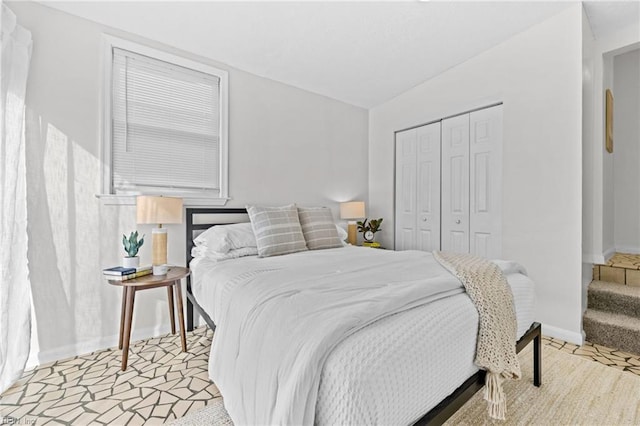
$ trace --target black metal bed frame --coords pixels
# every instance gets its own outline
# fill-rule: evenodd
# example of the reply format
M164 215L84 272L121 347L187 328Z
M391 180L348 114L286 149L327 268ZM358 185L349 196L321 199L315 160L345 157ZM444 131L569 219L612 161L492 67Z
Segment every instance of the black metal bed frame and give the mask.
M417 421L414 425L441 425L461 407L479 390L485 385L485 371L480 370L470 377L451 394ZM194 215L227 214L247 214L246 208L186 208L187 219L186 230L186 261L188 266L192 259L191 251L194 246L193 240L194 236L194 231L205 230L220 223L194 223ZM536 387L541 386L542 363L541 324L535 321L515 345L517 354L533 340L533 382ZM192 332L194 325L194 308L211 329L215 331L216 325L207 313L196 300L192 292L191 283L191 276L187 276L187 330Z
M194 231L205 230L218 223L194 224L194 215L225 214L247 214L246 208L186 208L186 214L187 219L186 228L186 266L188 267L193 258L191 252L194 246ZM191 274L187 278L187 331L192 331L194 324L194 308L212 330L216 328L215 324L204 309L201 307L194 297L191 286Z

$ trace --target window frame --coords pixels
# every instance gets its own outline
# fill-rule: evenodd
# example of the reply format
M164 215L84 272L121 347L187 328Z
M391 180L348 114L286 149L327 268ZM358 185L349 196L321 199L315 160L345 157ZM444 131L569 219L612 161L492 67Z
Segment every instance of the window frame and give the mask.
M103 72L101 105L102 109L101 119L102 119L100 136L101 146L101 192L98 196L104 204L125 205L135 205L136 194L116 194L112 185L112 87L113 49L118 48L126 50L155 59L219 77L220 103L219 108L220 114L219 127L219 193L217 197L195 196L191 193L182 194L168 188L159 190L151 195L168 195L182 197L186 206L216 206L225 205L229 199L228 186L228 72L224 70L174 54L110 35L103 34L102 53L102 62L101 67Z

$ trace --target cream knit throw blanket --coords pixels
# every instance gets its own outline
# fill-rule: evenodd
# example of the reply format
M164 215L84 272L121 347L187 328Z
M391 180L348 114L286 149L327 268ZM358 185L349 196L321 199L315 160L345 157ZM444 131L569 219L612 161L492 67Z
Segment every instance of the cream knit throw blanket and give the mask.
M474 255L437 251L433 253L436 260L458 278L463 284L479 314L479 326L475 362L478 367L487 371L484 398L488 403L488 411L491 418L504 420L506 413L506 399L502 386L503 378L519 379L521 375L519 363L516 352L517 323L511 290L501 270L496 264Z

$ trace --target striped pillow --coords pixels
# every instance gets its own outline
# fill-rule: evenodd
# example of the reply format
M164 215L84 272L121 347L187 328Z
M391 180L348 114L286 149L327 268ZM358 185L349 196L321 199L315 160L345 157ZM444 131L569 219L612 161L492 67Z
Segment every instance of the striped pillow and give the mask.
M307 248L311 250L342 247L334 221L331 210L325 207L307 208L298 207L298 211L299 219L306 242Z
M295 204L282 207L265 207L248 205L246 207L256 239L259 257L266 257L287 254L307 250L307 248L298 217L298 213Z

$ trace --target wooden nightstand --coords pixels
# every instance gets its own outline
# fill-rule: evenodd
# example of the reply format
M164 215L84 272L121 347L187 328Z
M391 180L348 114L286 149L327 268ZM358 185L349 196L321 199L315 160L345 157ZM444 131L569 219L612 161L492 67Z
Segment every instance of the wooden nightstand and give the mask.
M119 349L123 349L122 358L122 371L126 370L127 365L134 305L135 295L137 291L160 287L167 287L168 299L172 334L175 334L174 299L173 292L175 288L175 295L177 299L179 324L181 337L182 351L187 352L186 341L186 337L181 286L181 280L190 275L190 269L183 267L172 266L166 275L149 275L125 281L112 280L108 280L109 284L123 287L119 344Z

